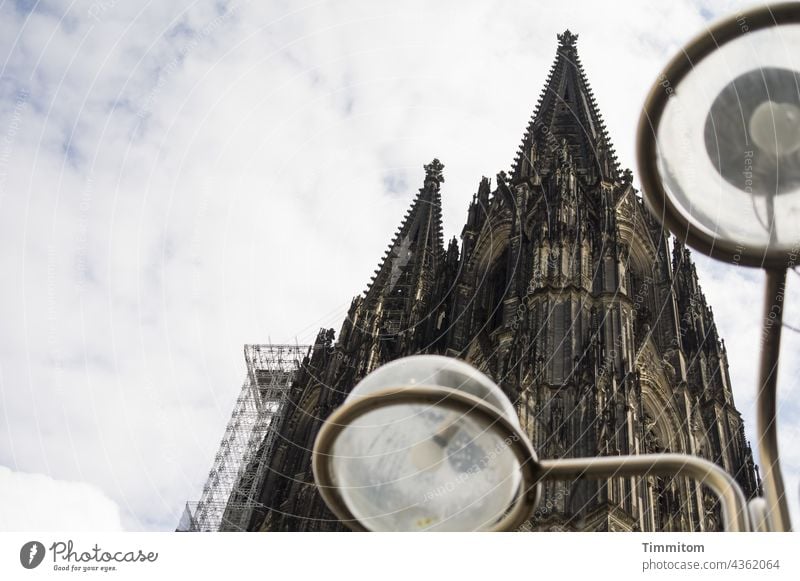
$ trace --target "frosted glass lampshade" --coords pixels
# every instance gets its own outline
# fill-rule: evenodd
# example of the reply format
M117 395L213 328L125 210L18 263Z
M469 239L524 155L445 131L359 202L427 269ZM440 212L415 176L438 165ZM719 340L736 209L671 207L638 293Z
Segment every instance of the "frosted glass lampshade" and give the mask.
M644 195L651 208L678 237L709 255L732 262L755 266L786 266L800 255L800 31L800 12L783 7L771 13L763 9L723 22L694 41L671 62L652 89L640 122L638 148Z
M353 389L342 407L328 421L341 423L328 429L337 432L332 439L323 427L315 451L315 472L320 461L325 461L333 490L323 490L323 498L336 494L334 505L341 504L349 515L369 531L466 531L495 529L525 494L524 473L532 471L535 456L521 431L514 408L499 388L487 377L464 362L446 357L424 355L410 357L387 364L370 374ZM330 442L328 451L318 451L320 439ZM349 416L350 411L360 407L358 414Z
M464 392L480 399L493 406L509 421L519 426L519 420L512 404L499 387L490 378L465 362L455 358L433 355L417 355L396 360L380 367L371 373L355 386L348 396L345 402L351 402L391 387L431 386L447 388Z

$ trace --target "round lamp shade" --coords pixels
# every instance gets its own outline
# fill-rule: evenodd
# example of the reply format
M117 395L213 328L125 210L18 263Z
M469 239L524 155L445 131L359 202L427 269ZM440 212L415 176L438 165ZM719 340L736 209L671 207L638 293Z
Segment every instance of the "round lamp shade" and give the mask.
M651 91L640 119L637 148L644 193L650 208L680 239L715 258L750 266L784 267L794 265L800 250L800 12L796 4L767 7L739 15L713 27L688 45L668 66Z
M372 372L352 390L342 407L331 416L317 438L314 453L314 474L323 497L339 518L357 530L388 531L464 531L506 529L512 521L520 525L537 499L538 487L533 485L536 457L521 430L513 407L499 388L490 379L464 362L446 357L423 355L399 359Z

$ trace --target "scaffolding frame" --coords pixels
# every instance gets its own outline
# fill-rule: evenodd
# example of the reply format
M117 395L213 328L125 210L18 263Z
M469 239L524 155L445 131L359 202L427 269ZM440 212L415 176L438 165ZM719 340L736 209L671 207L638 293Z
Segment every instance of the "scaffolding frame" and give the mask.
M247 374L227 425L199 501L187 503L178 530L191 532L246 531L254 509L259 504L257 500L259 486L269 463L267 455L272 446L280 420L285 412L290 389L294 378L310 348L306 345L272 344L249 344L244 346Z

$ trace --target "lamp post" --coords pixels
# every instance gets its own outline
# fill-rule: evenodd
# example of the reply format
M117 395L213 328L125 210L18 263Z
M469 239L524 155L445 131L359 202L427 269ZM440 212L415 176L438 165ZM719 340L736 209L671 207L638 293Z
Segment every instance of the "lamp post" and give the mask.
M539 460L508 399L494 382L461 360L433 355L413 356L391 362L366 376L320 429L311 459L318 490L335 515L354 530L515 530L535 513L544 481L659 475L688 476L709 487L719 497L725 531L791 530L777 450L776 421L776 381L785 275L800 250L800 74L793 57L800 45L800 4L793 2L746 12L717 24L689 44L667 67L649 93L638 127L637 154L644 193L650 209L678 238L711 257L736 264L766 268L767 280L758 403L759 448L767 497L747 502L734 479L714 463L683 453Z
M800 63L797 56L800 45L800 3L794 2L753 9L722 21L689 43L668 65L648 95L639 123L637 138L638 170L647 204L659 220L688 245L713 258L737 265L765 268L766 282L757 403L757 430L766 501L759 520L775 531L790 531L790 521L777 447L777 378L786 269L795 266L800 247Z
M516 530L532 516L541 496L541 482L549 480L601 479L642 475L680 475L692 477L709 487L720 499L725 530L745 531L750 529L746 500L732 477L714 464L698 457L678 454L657 454L579 458L539 461L516 416L513 406L495 383L468 364L457 359L433 355L419 355L393 361L372 372L353 389L343 405L333 413L320 430L314 445L312 464L317 486L326 503L340 520L356 531Z

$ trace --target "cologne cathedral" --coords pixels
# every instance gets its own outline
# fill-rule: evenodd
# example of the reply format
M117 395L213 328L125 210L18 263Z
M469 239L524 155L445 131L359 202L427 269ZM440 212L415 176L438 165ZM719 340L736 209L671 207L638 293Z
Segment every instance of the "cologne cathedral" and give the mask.
M510 172L479 180L460 238L444 243L441 221L441 192L445 167L436 159L426 166L423 183L390 243L365 293L355 298L337 336L334 329L322 329L292 383L285 408L274 421L275 436L258 453L266 463L248 531L345 531L317 494L311 469L311 450L320 425L364 375L392 359L420 353L442 354L468 361L498 383L516 407L522 425L541 458L676 452L696 455L713 461L733 475L749 498L760 493L760 483L740 414L734 406L724 341L718 335L712 311L701 290L689 250L668 235L650 215L633 185L630 170L621 171L577 54L576 35L566 31L558 36L557 55ZM688 478L648 477L547 483L541 504L526 530L643 531L710 531L722 526L714 494Z

